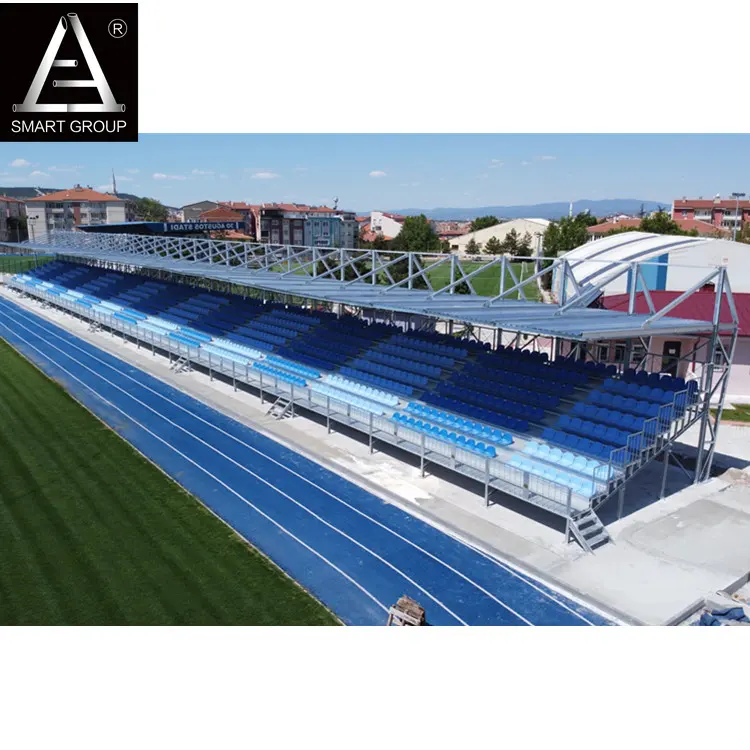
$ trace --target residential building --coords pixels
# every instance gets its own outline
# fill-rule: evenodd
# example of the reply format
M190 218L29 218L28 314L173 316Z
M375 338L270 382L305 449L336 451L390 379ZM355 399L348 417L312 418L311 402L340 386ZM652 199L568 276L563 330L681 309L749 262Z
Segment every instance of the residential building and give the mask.
M441 241L451 241L469 232L472 221L443 221L433 220L430 223L435 233Z
M265 243L315 246L324 247L357 247L359 228L354 212L345 211L324 206L310 206L303 204L278 204L274 203L251 207L254 217L254 231L257 241Z
M746 222L750 222L750 200L737 200L730 197L724 198L718 197L706 200L702 198L694 199L683 198L674 200L672 208L672 216L675 220L679 218L686 219L692 219L708 223L714 226L731 232L737 224L738 233Z
M206 200L187 205L182 207L183 219L186 222L193 222L198 221L201 214L207 211L218 208L220 204L218 202Z
M4 195L0 195L0 241L22 241L25 237L20 225L22 218L26 216L25 204L22 200Z
M381 235L385 239L393 239L399 234L406 216L378 211L372 211L370 217L370 231L374 235Z
M256 213L259 206L243 202L227 201L221 201L219 207L241 215L246 227L245 231L250 238L254 239L256 236Z
M549 220L538 218L526 219L522 218L511 220L489 227L455 237L450 240L451 251L458 254L464 254L467 246L472 239L480 246L480 251L487 241L494 237L503 242L509 233L514 230L521 240L527 233L531 239L532 254L536 254L541 250L544 233L550 224Z
M25 205L28 221L29 237L32 241L46 236L53 230L71 230L81 225L114 224L134 220L129 202L113 194L101 193L90 188L77 185L72 188L51 193L27 200Z
M725 237L730 234L729 230L714 225L710 223L692 218L684 218L680 216L672 218L683 231L689 232L696 231L699 236ZM590 242L605 236L612 231L626 229L639 229L641 218L625 217L605 222L587 228Z

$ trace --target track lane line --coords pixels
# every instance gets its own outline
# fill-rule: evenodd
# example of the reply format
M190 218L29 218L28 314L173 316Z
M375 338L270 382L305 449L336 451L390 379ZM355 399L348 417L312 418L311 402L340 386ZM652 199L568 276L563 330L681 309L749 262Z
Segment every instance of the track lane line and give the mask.
M222 452L212 445L182 426L171 420L147 404L126 391L118 385L84 364L73 356L65 352L50 342L43 342L48 346L58 351L83 368L121 392L146 409L152 412L158 418L163 420L186 434L240 469L249 474L275 492L279 494L312 516L317 520L345 538L356 546L369 554L397 574L401 576L463 625L469 624L454 612L438 598L389 561L317 514L309 508L240 463ZM116 372L122 376L132 380L142 387L151 390L131 377L110 366ZM29 332L32 336L41 337L19 322L20 327ZM512 613L528 624L532 624L509 608ZM85 355L100 361L99 358L84 351ZM27 341L26 343L44 356L42 352ZM70 347L81 349L69 342L64 342ZM174 448L168 441L164 443ZM62 369L67 372L60 364L56 363ZM213 477L208 471L204 469L206 473ZM13 330L6 325L7 330ZM93 388L89 389L96 392ZM108 366L107 363L101 362ZM158 397L160 394L155 393Z
M387 613L389 609L365 588L341 569L278 522L221 480L178 449L140 423L140 422L110 401L97 391L73 374L62 365L53 360L55 366L64 372L71 378L93 393L98 398L128 419L145 432L175 452L179 456L193 465L231 493L303 547L316 556L351 583ZM45 358L49 357L32 344L16 334L25 344ZM7 324L0 322L0 326L4 327L13 333Z
M188 414L261 456L301 480L309 484L368 520L424 554L445 567L477 588L487 596L529 624L533 624L493 594L445 561L420 546L415 542L341 498L273 458L262 451L212 423L161 393L155 391L150 387L94 355L69 342L64 342L69 346L78 349L94 359ZM555 606L565 610L589 625L594 625L582 615L569 607L535 584L526 579L524 575L515 571L505 563L483 553L481 556L551 601ZM478 550L453 536L445 535L477 554ZM128 368L140 369L136 366L122 361L115 355L105 352ZM159 380L169 387L175 387L148 373L143 373ZM52 335L64 341L65 340L53 331L49 331ZM49 325L57 327L54 323L44 320ZM44 330L40 324L33 323ZM446 533L436 528L439 533Z

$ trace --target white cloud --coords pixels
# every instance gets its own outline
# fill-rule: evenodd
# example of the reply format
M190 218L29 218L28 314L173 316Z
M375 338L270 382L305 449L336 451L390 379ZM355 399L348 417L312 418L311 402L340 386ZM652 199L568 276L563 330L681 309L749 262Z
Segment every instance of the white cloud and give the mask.
M187 178L182 175L172 175L161 173L154 173L152 176L153 179L158 180L186 180Z
M64 172L62 173L71 172L77 172L83 169L84 167L79 165L73 166L56 166L54 165L47 168L50 172Z
M273 179L280 177L280 175L271 171L258 171L251 175L251 179L260 179L264 180Z
M229 176L227 174L223 173L222 172L219 176L220 179L228 179Z
M47 177L51 176L49 174L42 171L36 170L35 170L30 173L29 177Z
M477 179L488 179L488 174L486 173L482 173L477 176Z
M129 177L120 175L116 175L116 180L119 181L128 182L132 182L134 178Z
M493 169L502 167L504 164L504 162L498 159L491 159L488 168Z
M294 168L294 171L299 172L303 172L308 171L308 168L306 167L299 167L299 166Z
M126 171L130 174L138 174L140 170L138 168L134 168L132 169L126 169Z
M415 182L410 182L400 183L400 186L405 187L416 187L420 185L420 182L413 181Z
M212 171L196 169L192 169L192 174L198 176L207 176L214 175L214 172Z
M556 157L551 155L541 155L543 156L539 156L535 157L536 160L541 161L551 161L556 160Z
M530 164L530 162L528 161L521 161L521 166L526 166Z
M379 170L374 170L369 173L370 178L379 178L386 177L387 173L383 171Z
M31 163L26 160L22 158L18 158L10 162L9 166L16 168L25 168L31 166Z

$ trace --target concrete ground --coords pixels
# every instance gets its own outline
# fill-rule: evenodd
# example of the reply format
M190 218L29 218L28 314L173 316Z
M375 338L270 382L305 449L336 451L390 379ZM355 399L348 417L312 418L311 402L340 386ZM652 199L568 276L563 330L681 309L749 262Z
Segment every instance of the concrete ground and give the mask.
M510 496L497 496L489 508L484 507L481 485L442 469L421 479L415 458L389 446L376 445L376 452L371 456L366 443L352 433L336 432L328 436L324 422L314 415L278 421L266 414L269 404L262 405L254 393L234 392L230 382L210 381L208 375L198 371L176 374L169 370L169 360L105 332L89 333L87 324L55 309L42 310L40 305L0 285L0 293L117 356L179 388L269 436L335 470L377 494L493 555L509 560L633 622L660 624L708 592L720 590L750 570L750 474L742 470L750 464L750 428L722 425L716 463L735 468L703 485L694 486L678 467L668 468L666 498L658 501L663 468L659 462L641 472L628 490L624 516L618 520L615 500L598 513L612 534L612 542L588 555L575 544L565 544L562 520ZM694 436L687 435L681 450L689 455Z

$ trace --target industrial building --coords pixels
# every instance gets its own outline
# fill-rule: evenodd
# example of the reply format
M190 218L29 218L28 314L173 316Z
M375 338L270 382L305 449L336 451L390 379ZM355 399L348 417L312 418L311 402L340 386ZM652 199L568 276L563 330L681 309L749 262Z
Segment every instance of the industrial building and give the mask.
M465 253L467 245L473 240L480 246L480 251L487 241L494 237L503 242L512 231L516 232L519 238L523 238L527 233L530 237L532 253L536 254L541 248L544 234L550 223L548 220L539 218L531 219L515 219L449 239L451 251L459 255Z

